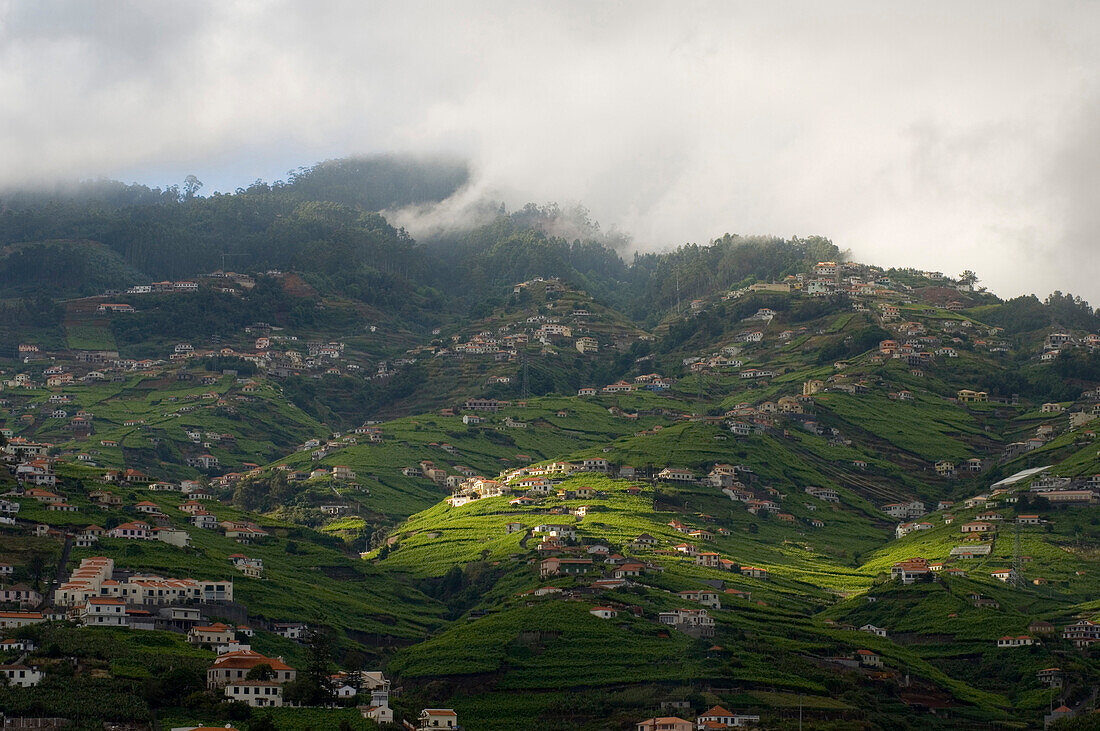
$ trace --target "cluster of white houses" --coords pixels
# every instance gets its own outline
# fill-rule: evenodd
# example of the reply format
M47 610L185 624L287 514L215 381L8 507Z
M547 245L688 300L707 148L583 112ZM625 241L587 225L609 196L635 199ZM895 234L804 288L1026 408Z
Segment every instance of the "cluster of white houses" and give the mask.
M56 606L77 609L86 608L90 601L111 600L120 602L124 605L159 605L194 602L233 602L233 582L228 580L216 580L204 581L119 572L117 579L113 559L101 556L83 559L67 580L54 591L53 599ZM87 610L90 615L104 613L122 615L113 623L125 626L125 611ZM102 625L107 620L92 622Z
M594 397L601 394L607 394L628 393L638 391L665 392L674 384L676 380L655 373L636 376L630 381L621 380L601 387L587 386L578 389L577 395L581 397Z
M1056 359L1063 350L1082 347L1094 350L1100 346L1100 336L1095 333L1080 335L1060 330L1056 330L1047 334L1038 355L1039 360L1046 362Z

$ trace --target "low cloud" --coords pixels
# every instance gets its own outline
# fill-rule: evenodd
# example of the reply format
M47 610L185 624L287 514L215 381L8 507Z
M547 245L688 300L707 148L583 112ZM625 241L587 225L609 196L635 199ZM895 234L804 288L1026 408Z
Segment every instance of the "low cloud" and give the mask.
M630 232L635 246L652 250L730 233L824 234L865 261L945 270L976 269L990 287L1003 295L1071 289L1100 305L1094 248L1100 132L1100 5L1068 2L1057 8L1008 2L894 4L869 3L505 3L209 2L171 6L134 2L8 3L0 2L0 184L105 175L163 185L195 172L210 190L228 190L324 158L375 152L450 153L470 158L475 177L463 198L432 214L438 227L451 215L482 215L481 201L583 203L602 224Z

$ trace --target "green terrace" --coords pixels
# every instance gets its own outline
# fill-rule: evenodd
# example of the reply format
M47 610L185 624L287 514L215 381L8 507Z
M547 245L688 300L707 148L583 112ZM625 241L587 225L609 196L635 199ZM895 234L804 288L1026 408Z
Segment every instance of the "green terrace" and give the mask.
M851 536L853 525L838 525L830 535L823 532L797 537L788 526L775 518L761 519L740 509L742 518L730 520L725 512L708 513L730 529L731 536L717 535L713 542L696 542L666 524L674 518L698 528L715 528L692 511L653 511L653 491L631 496L624 491L629 483L595 476L572 477L561 484L562 489L584 485L607 491L607 497L579 501L559 501L550 497L541 505L526 507L509 505L508 498L483 498L454 509L444 502L409 518L392 533L400 546L379 563L388 569L424 576L442 576L449 568L475 561L500 561L526 565L534 540L524 549L520 544L524 532L505 533L505 522L519 522L531 527L541 523L576 523L579 539L622 547L643 532L655 536L665 551L682 542L693 542L702 550L714 550L732 561L767 568L775 577L767 582L697 566L675 553L671 558L644 551L636 552L686 576L739 581L784 595L786 601L802 602L802 594L822 596L822 589L842 592L867 586L867 580L824 553L848 542L853 553L863 544ZM550 515L550 506L574 507L584 504L591 509L581 521L569 515ZM676 488L662 484L660 489L675 494ZM719 501L733 507L724 494Z
M138 377L124 383L66 386L64 390L73 400L67 404L48 404L49 391L29 391L18 394L39 405L34 425L15 430L18 436L55 443L61 448L95 453L96 464L119 468L123 466L147 469L155 476L187 477L198 473L182 465L185 456L206 452L216 455L229 468L254 459L271 459L303 439L323 431L323 426L284 400L278 392L266 386L253 393L243 393L232 377L220 376L215 384L204 386L174 380L173 376L157 380ZM45 418L55 408L65 409L70 417L82 409L94 414L94 431L86 439L74 440L66 419ZM231 434L233 441L227 445L214 442L209 449L189 439L187 430L205 433ZM226 407L215 406L215 399L203 398L210 393L229 400ZM118 443L117 448L101 445L104 440ZM209 375L200 371L195 376Z
M976 455L972 442L988 439L983 431L966 411L936 398L920 395L912 402L895 401L875 393L859 396L837 393L819 394L817 401L818 408L831 414L847 426L852 435L867 433L887 442L896 448L930 462L945 460L961 461Z
M308 471L316 467L349 466L357 475L356 481L370 490L369 497L344 491L366 509L390 516L403 516L432 505L448 492L421 476L409 477L401 472L406 468L418 468L420 461L429 460L451 474L457 474L452 467L462 465L490 478L507 468L560 456L589 445L604 443L626 433L668 422L663 417L645 417L633 421L611 415L604 406L590 401L564 397L547 397L528 400L526 408L510 407L496 413L479 415L484 419L483 424L467 426L460 418L428 414L389 421L381 425L385 441L381 444L361 443L341 447L318 461L313 460L310 450L301 451L280 460L266 469L282 464L295 470ZM315 488L318 499L330 497L333 487L340 491L340 486L324 479L319 482L307 481L302 487ZM527 428L507 428L502 425L507 417L529 424ZM452 445L454 453L441 449L442 444ZM564 416L556 415L562 410L568 413Z
M994 535L986 534L981 542L967 541L959 528L984 510L957 510L951 524L944 525L939 514L924 516L920 520L933 523L934 529L914 532L901 539L888 543L868 556L861 569L868 574L888 573L893 564L911 557L922 557L934 562L948 560L952 547L969 545L991 545L988 557L952 560L949 566L964 569L969 579L985 584L986 590L1004 588L1004 584L990 577L990 571L1012 568L1018 529L1024 577L1028 580L1043 579L1039 585L1030 584L1026 590L1014 592L1017 597L1028 597L1029 601L1052 600L1063 604L1082 601L1100 589L1099 579L1090 571L1081 571L1082 564L1097 561L1091 550L1081 548L1088 527L1090 542L1100 535L1093 523L1100 515L1099 508L1040 509L1044 524L1015 526L1013 520L1017 512L1035 513L1037 508L1029 507L1024 511L1000 508L989 511L999 513L1006 518L998 523Z

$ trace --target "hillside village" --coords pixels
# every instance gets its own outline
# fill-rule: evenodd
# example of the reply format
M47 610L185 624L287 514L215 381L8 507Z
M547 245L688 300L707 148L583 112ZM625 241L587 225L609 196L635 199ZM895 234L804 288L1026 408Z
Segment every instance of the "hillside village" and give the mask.
M1100 335L1067 324L1010 334L974 276L819 260L792 274L740 282L677 305L645 328L553 273L513 282L481 316L414 333L366 316L346 335L255 321L227 335L155 339L141 348L52 347L28 337L2 366L0 430L7 473L0 484L0 628L12 698L32 713L30 689L56 688L66 656L80 682L133 683L124 661L99 665L73 637L124 636L118 651L145 658L146 635L194 666L197 701L174 706L182 722L228 721L235 702L264 713L332 713L351 723L402 723L411 728L505 728L527 716L569 718L563 694L625 683L654 690L645 700L604 708L622 729L711 729L782 723L804 699L821 722L859 723L863 712L915 714L944 728L967 719L998 723L1021 713L1038 722L1085 712L1097 673L1090 647L1100 636L1089 542L1100 496L1100 466L1092 423L1100 413L1100 380L1076 379L1075 397L1053 400L988 387L993 373L1019 367L1041 379L1072 357L1091 358ZM116 324L192 298L248 298L267 287L308 294L311 286L295 273L270 269L138 284L66 303L77 345L109 344ZM430 385L403 414L363 412L334 430L300 386L387 388L410 374ZM1005 690L959 669L961 659L989 670L1010 653L1021 660ZM567 373L570 388L535 389L531 384ZM323 663L311 655L323 634L332 646ZM478 694L463 689L477 678L493 680ZM502 700L504 690L525 690L525 701ZM847 697L831 684L836 676L852 687Z

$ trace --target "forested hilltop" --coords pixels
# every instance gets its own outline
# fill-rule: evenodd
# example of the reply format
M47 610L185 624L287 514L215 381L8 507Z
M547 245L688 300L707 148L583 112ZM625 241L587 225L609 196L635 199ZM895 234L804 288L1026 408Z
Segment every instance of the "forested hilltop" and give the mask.
M800 264L839 256L828 240L744 239L727 235L705 247L687 246L671 254L640 254L628 265L616 251L627 243L623 235L603 233L583 209L530 205L509 214L503 208L485 224L418 243L388 224L379 211L442 201L457 191L466 181L466 168L455 163L381 158L322 162L270 185L261 181L231 193L203 196L197 179L164 190L109 181L92 181L51 191L0 193L0 282L8 293L32 294L41 286L82 295L141 282L190 277L220 269L263 271L268 269L295 270L324 287L338 289L363 302L385 306L414 319L418 308L435 293L466 307L483 307L506 285L552 272L574 286L620 306L631 302L635 319L649 318L675 305L678 298L692 299L753 273L773 277L793 272Z

